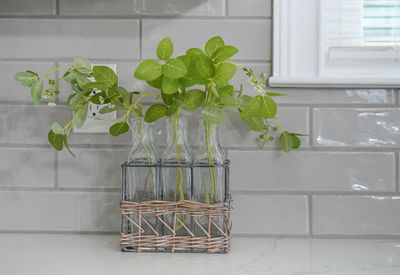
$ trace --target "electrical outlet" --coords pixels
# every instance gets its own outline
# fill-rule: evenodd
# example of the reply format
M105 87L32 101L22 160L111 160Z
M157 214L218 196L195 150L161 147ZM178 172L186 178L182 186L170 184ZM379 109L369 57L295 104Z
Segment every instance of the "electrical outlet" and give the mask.
M88 106L88 111L86 121L80 129L74 128L73 131L75 133L108 133L110 128L113 123L111 120L115 120L117 117L117 113L116 111L104 114L99 113L100 109L107 105L96 105L90 102ZM117 64L92 64L92 66L108 66L117 74ZM101 91L93 91L92 94L93 95ZM93 81L95 79L90 79Z

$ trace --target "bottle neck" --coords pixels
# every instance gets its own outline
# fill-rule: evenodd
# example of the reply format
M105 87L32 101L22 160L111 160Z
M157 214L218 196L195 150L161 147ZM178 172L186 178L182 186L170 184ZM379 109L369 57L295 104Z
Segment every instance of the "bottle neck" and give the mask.
M157 162L157 155L153 146L153 131L151 125L145 122L142 117L137 119L131 119L130 124L132 128L132 144L129 155L129 161L136 159L146 159L150 162Z
M196 160L200 162L206 162L211 163L211 160L215 164L222 164L224 160L224 152L219 142L219 138L218 134L219 126L214 124L211 124L205 121L201 120L199 126L201 133L201 141L199 150L197 155Z

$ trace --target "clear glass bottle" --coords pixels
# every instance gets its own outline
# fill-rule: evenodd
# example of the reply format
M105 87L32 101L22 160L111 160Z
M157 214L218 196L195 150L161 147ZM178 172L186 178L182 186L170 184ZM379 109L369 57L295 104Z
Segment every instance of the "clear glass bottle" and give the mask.
M160 199L160 194L158 176L159 172L157 167L158 159L156 151L153 144L153 131L152 124L144 122L143 118L139 118L137 119L131 119L130 122L133 134L132 143L128 157L128 165L126 168L126 180L123 195L123 200L138 202L141 202ZM124 218L122 225L122 231L127 234L153 235L155 232L141 220L139 220L136 214L132 214L128 217L143 228L142 233L130 222ZM144 214L142 217L148 221L154 230L158 231L159 224L153 214Z
M225 169L223 166L225 159L225 154L219 142L218 132L219 126L200 120L199 128L201 132L201 141L200 146L194 158L193 169L193 197L194 201L210 204L220 203L225 202ZM209 227L207 218L198 218L198 222L214 237L222 235L220 231L213 225ZM222 230L225 231L227 226L223 224L223 218L213 218L214 223ZM194 225L196 234L205 235L198 227L197 225Z
M191 149L186 140L186 130L185 119L177 116L166 119L167 137L167 146L161 160L162 198L163 201L170 201L191 200L192 198L191 181L191 170L190 166L192 162ZM175 228L175 233L177 236L182 235L189 235L179 222L173 223L172 215L168 215L164 219L172 229ZM186 215L179 215L177 218L181 220L190 229L190 218ZM164 235L173 234L164 228Z

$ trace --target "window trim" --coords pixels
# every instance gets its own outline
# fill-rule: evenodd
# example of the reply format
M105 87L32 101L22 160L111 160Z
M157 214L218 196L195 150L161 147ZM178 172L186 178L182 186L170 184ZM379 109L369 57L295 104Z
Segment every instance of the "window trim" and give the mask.
M325 88L334 87L357 88L400 88L400 77L389 77L385 75L373 77L369 76L365 77L346 77L329 75L325 72L324 57L324 46L322 42L323 33L322 23L322 19L324 15L324 0L273 0L273 44L272 75L269 79L269 86L274 87L320 87Z

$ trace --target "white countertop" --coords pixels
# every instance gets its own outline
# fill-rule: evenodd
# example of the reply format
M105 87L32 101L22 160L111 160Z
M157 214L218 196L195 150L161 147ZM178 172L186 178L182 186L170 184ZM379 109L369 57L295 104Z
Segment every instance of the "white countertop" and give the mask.
M233 243L232 252L228 254L202 254L136 253L120 252L119 247L119 236L115 235L37 234L18 234L0 233L0 275L22 275L26 274L35 275L77 275L82 274L86 275L159 274L167 275L172 274L208 275L215 274L221 275L226 274L371 274L400 274L400 240L332 239L260 238L249 238L233 237Z

